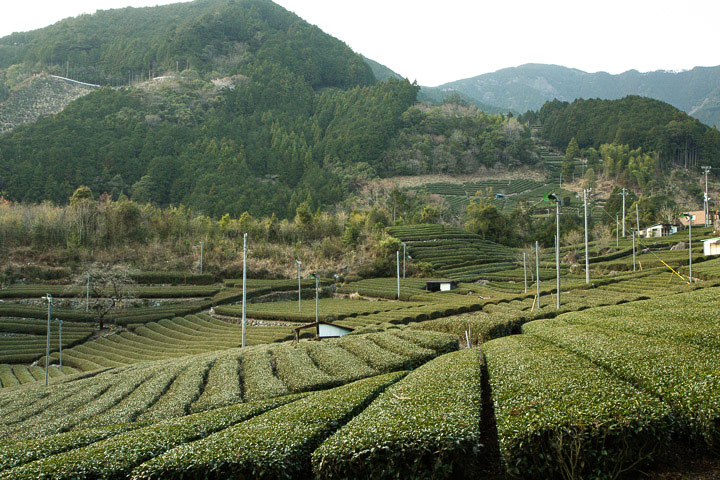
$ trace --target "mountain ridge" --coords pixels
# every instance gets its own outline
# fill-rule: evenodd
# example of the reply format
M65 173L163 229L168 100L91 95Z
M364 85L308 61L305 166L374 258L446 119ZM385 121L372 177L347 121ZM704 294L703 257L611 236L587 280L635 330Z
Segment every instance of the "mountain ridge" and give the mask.
M603 72L588 72L578 69L551 64L529 63L442 84L434 88L449 92L457 92L479 101L510 110L521 112L539 109L545 102L554 100L571 101L580 98L618 99L628 95L640 95L664 101L690 114L708 125L720 123L720 66L706 67L701 66L679 72L663 70L640 72L634 69L618 74Z

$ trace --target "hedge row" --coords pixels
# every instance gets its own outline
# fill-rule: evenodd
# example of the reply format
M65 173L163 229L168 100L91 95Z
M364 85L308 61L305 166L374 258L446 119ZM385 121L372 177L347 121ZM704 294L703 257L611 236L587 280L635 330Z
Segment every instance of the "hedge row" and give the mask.
M208 412L201 413L118 434L106 440L98 439L97 443L36 461L0 474L1 479L27 479L46 478L75 480L105 478L126 478L135 467L150 459L178 446L200 439L284 404L299 400L303 396L292 396L256 403L242 404Z
M613 478L624 469L655 458L669 442L673 429L670 411L661 401L616 378L584 358L527 335L520 335L494 340L483 345L493 396L498 434L503 459L510 474L523 478Z
M183 478L188 479L227 478L283 479L308 478L311 474L311 454L321 442L365 407L385 388L400 379L405 373L392 373L363 380L337 388L315 393L212 435L200 441L183 445L153 459L135 469L131 475L135 479Z
M269 350L261 345L243 353L241 364L242 376L244 384L244 397L246 401L255 401L266 398L288 394L289 392L286 385L274 374L271 354Z
M352 382L378 373L366 363L361 360L356 356L339 346L336 341L323 341L321 342L309 341L300 343L312 361L323 371L335 378L342 383Z
M391 479L400 478L467 478L478 465L482 449L480 442L481 390L480 376L481 358L479 350L463 350L439 357L422 366L385 391L365 410L323 443L312 455L315 479L358 478Z
M195 413L222 407L241 402L243 400L242 383L240 376L240 354L238 350L234 350L229 352L225 352L217 356L212 367L208 372L206 382L200 396L190 407L190 412Z
M299 392L322 389L328 388L339 384L338 380L332 377L318 368L303 348L297 346L293 347L285 345L281 345L272 349L272 353L275 364L275 369L278 377L288 388L290 392Z
M182 284L209 285L216 282L214 276L210 274L196 274L185 272L179 272L149 271L136 273L132 275L132 279L139 284Z
M670 406L681 425L683 434L713 446L720 444L720 383L717 379L718 366L716 350L682 342L678 342L614 329L610 330L591 325L573 325L565 323L561 317L556 319L528 323L523 328L523 332L541 338L585 357L623 379L660 398Z
M121 433L144 426L139 423L132 423L91 429L85 429L62 433L38 439L19 440L0 443L0 471L5 470L43 458L86 446Z

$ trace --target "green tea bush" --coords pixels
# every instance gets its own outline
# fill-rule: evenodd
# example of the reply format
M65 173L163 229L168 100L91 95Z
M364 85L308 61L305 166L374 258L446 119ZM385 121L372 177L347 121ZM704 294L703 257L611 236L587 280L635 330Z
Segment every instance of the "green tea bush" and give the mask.
M311 476L311 454L321 442L365 407L385 388L400 379L405 373L392 373L363 380L329 390L315 393L212 435L203 440L178 447L140 466L133 471L132 478L138 480L169 478L195 479L222 478L284 479L307 478Z
M482 448L480 444L481 387L480 377L481 356L478 350L463 350L439 357L425 364L385 391L365 410L323 443L312 455L314 475L319 479L360 478L388 479L403 478L454 478L469 476L480 460Z
M503 459L509 474L521 478L614 478L623 470L650 460L660 455L672 436L673 426L670 409L655 397L638 390L582 357L527 335L517 335L491 341L483 345L493 396L498 434Z

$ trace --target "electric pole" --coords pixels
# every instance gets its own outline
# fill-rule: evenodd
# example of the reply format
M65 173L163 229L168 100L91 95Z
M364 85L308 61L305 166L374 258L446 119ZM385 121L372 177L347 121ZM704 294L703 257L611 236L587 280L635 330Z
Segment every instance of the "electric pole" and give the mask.
M55 321L58 322L59 328L59 368L61 372L62 370L62 327L63 321L59 319L56 318Z
M588 236L588 223L587 202L587 198L592 189L583 189L584 199L584 211L585 245L585 260L586 280L586 284L590 284L589 263L589 259Z
M619 218L617 214L616 215L616 248L619 248Z
M538 310L540 307L540 285L539 252L539 244L537 240L535 243L536 269L536 288L537 302Z
M523 259L524 279L524 292L527 293L527 274L526 257L526 253L527 252L523 251Z
M247 233L245 233L243 237L244 240L243 245L243 283L242 306L242 329L241 346L245 348L246 342L246 283L247 245Z
M406 243L403 242L402 244L403 248L403 279L407 278L406 277Z
M709 208L708 185L708 174L711 169L711 166L701 166L705 176L705 197L704 195L705 226L707 229L708 225Z
M396 251L396 256L397 276L397 299L400 300L400 266L399 255L399 251L400 250Z
M315 313L316 325L319 320L319 278L317 274L318 273L312 273L311 276L315 278L316 282L316 293L315 298L316 300L315 305L316 303Z
M297 260L296 261L298 273L298 310L300 314L301 312L301 265L301 261Z
M204 273L203 272L203 260L204 246L204 242L202 241L199 242L200 246L200 274Z
M51 323L51 317L53 297L49 293L42 299L47 300L48 304L48 309L47 332L46 346L45 367L45 386L49 385L48 384L49 359L50 351L50 345Z
M625 218L625 214L626 210L625 207L626 201L625 203L625 198L629 193L627 189L623 188L621 192L618 194L623 197L622 204L622 237L625 238L626 236L626 231L625 227L626 223Z
M639 209L637 201L636 204L636 232L638 232L640 231L639 222Z

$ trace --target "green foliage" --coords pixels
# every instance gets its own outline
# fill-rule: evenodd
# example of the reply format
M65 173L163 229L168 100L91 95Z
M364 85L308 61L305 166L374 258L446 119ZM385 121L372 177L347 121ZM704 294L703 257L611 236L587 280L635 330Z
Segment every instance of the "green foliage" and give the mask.
M571 103L555 100L544 104L539 113L539 117L543 126L543 133L552 144L563 148L575 137L580 148L592 147L599 150L602 144L627 145L629 150L641 149L645 152L655 152L659 158L657 168L667 168L672 164L686 166L697 166L699 157L706 163L715 166L720 150L720 134L667 103L640 96L628 96L618 100L578 99ZM594 156L590 153L589 160L594 160Z
M485 203L481 201L477 202L472 201L467 208L467 218L466 227L469 232L480 235L483 239L495 242L507 243L512 242L512 231L510 221L493 205Z
M292 401L296 401L303 396L296 395L255 403L248 403L197 414L126 432L118 428L105 435L112 438L104 439L98 434L95 443L84 448L77 442L71 446L77 447L65 453L49 456L53 452L42 452L47 458L7 471L7 478L32 478L51 477L57 479L127 478L134 467L177 446L197 440ZM45 441L36 442L43 446L51 442L56 437L67 437L67 434L60 434ZM95 429L101 433L104 429ZM73 435L73 440L80 435ZM108 455L107 451L116 453Z
M456 478L464 474L469 476L480 457L480 426L481 404L480 367L481 357L478 350L464 350L439 357L419 368L381 394L370 406L322 444L312 455L315 478L322 479L349 478Z
M311 473L310 456L320 443L337 429L369 404L381 391L401 378L405 373L393 373L359 381L345 386L313 394L210 436L201 441L181 446L142 465L133 471L133 478L144 479L179 477L190 479L206 478L210 475L220 478L239 477L271 479L308 477Z
M553 320L528 323L523 328L523 332L546 340L585 357L617 376L660 398L670 406L684 436L702 441L711 446L717 445L720 438L717 421L720 411L717 401L718 389L716 382L708 382L708 378L713 378L718 367L713 350L672 338L683 334L678 332L669 337L659 333L663 327L659 326L658 330L647 330L642 321L634 322L629 316L627 322L614 327L593 322L567 323L560 317ZM648 311L656 308L668 314L684 318L682 311L702 293L693 292L672 296L668 299L650 300L642 303ZM643 327L648 334L640 334L633 331ZM705 332L695 332L695 338L699 338ZM602 310L596 310L600 322Z
M494 340L483 345L494 401L501 452L509 474L521 478L614 478L626 468L658 457L669 443L673 427L670 411L666 405L653 396L638 390L585 359L527 335L520 335Z

